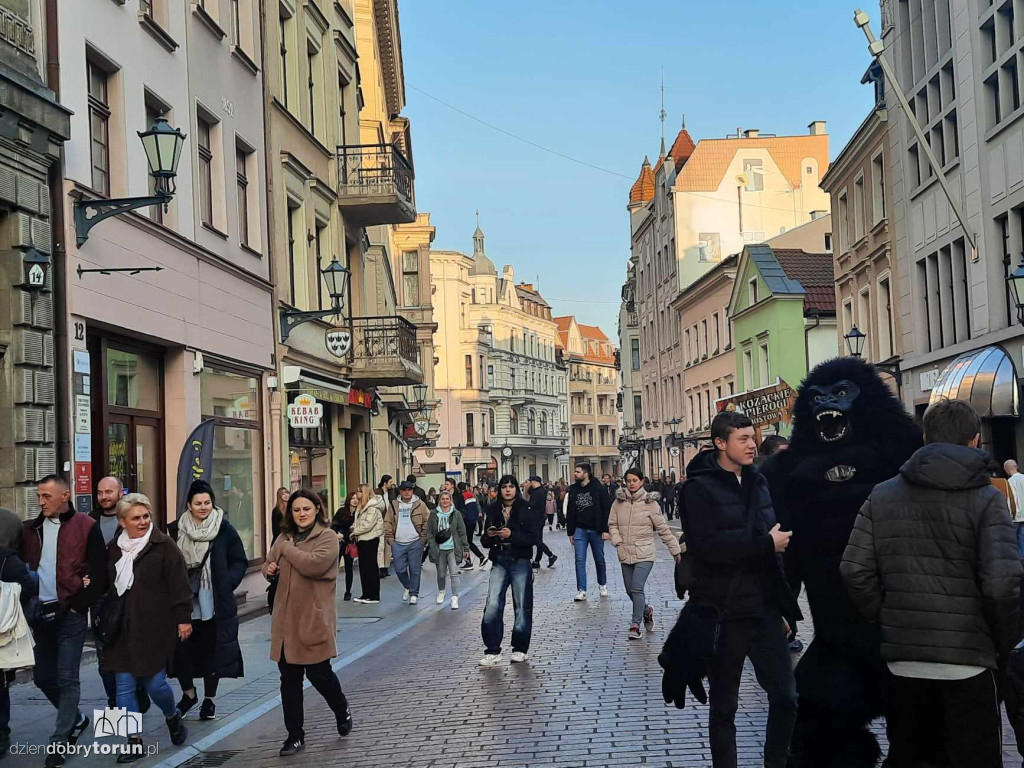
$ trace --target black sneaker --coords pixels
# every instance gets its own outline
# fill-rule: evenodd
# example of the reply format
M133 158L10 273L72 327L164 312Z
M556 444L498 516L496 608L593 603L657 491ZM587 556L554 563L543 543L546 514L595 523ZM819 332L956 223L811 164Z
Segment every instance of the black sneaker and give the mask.
M128 741L116 760L117 764L125 764L137 761L146 756L141 737L137 736L129 736Z
M532 562L532 568L535 570L539 570L541 566L541 564L539 560L537 560Z
M791 652L798 653L803 651L804 645L802 641L798 638L794 637L789 643L789 649Z
M347 602L352 600L352 596L351 592L346 592L343 599Z
M188 712L198 704L198 697L194 695L189 697L187 694L183 693L181 698L177 704L177 709L180 714L184 718Z
M557 555L552 554L549 558L548 564L547 567L549 568L553 568L555 564L558 559Z
M173 716L165 719L173 746L181 746L187 740L188 734L188 730L183 721L182 713L178 712Z
M62 768L66 762L66 755L59 752L54 752L47 755L45 763L45 768Z
M344 718L337 718L337 724L339 736L344 737L350 734L353 727L353 719L350 710L346 709Z
M285 757L293 756L305 749L304 741L299 739L293 739L289 738L284 743L279 753L280 756Z
M90 725L90 719L83 714L79 713L80 718L70 732L68 736L68 742L73 745L77 743L78 740Z
M210 698L204 698L201 708L200 707L199 719L206 721L216 719L216 708L214 700Z

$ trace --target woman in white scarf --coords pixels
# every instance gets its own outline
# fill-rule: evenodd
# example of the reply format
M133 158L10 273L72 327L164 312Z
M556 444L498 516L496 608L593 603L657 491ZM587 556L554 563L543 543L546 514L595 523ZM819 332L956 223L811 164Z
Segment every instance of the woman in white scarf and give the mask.
M216 506L213 489L205 481L195 481L189 489L186 510L169 529L185 560L194 589L192 622L193 636L175 655L173 675L178 678L183 694L177 706L183 715L200 702L193 679L202 676L204 683L204 697L200 712L200 720L213 720L216 716L215 698L220 677L240 677L242 673L241 653L237 641L238 626L233 593L244 576L248 563L240 537L231 525L222 509Z

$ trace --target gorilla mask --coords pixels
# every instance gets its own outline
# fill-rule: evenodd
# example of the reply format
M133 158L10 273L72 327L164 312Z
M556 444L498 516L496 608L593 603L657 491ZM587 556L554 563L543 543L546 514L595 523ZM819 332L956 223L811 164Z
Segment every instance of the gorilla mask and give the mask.
M846 439L852 432L852 415L854 403L861 393L859 386L850 380L843 379L833 384L812 385L808 387L807 393L810 398L817 436L824 443L837 443Z

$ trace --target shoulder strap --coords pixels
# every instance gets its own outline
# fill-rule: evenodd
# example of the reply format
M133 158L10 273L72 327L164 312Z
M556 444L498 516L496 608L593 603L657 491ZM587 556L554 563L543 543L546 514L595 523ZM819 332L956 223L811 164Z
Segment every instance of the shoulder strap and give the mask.
M725 602L722 607L722 615L727 615L740 579L746 569L745 564L737 568L731 580L730 585ZM753 489L751 488L745 488L745 493L748 499L748 510L745 531L745 538L750 538L752 533L756 516L756 507L752 502L750 495ZM752 478L748 478L747 483L752 482Z

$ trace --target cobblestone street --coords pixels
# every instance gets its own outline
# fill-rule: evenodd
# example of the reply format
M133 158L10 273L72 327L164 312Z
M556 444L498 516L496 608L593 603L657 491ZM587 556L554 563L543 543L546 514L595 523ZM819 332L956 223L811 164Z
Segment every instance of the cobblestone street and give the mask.
M546 541L560 557L555 569L542 568L536 578L533 640L528 664L510 665L507 646L501 666L485 671L475 665L481 655L480 622L485 596L486 572L465 573L460 611L435 606L436 587L432 565L425 566L421 602L415 607L402 604L396 577L385 579L381 606L339 603L339 674L356 722L353 732L343 740L337 736L332 715L316 692L306 689L306 752L290 760L277 756L284 734L278 697L276 667L266 659L270 617L263 616L242 625L248 677L224 683L217 701L220 720L202 724L191 714L189 745L179 750L170 746L161 718L153 713L146 717L147 745L160 738L159 753L137 764L149 768L225 766L252 768L284 765L433 768L523 767L541 765L590 766L646 765L697 768L711 765L706 734L707 708L697 705L680 711L663 704L657 655L680 606L673 594L671 561L663 548L648 585L648 598L656 608L657 628L639 642L626 640L629 613L612 547L608 546L610 597L598 598L592 562L589 569L590 601L573 604L575 585L571 549L564 534L546 533ZM759 766L767 704L747 665L737 723L742 766ZM30 683L14 689L14 741L41 744L52 725L53 711ZM83 667L83 711L104 706L94 664ZM111 765L110 755L70 759L68 766ZM5 762L12 766L42 766L43 758L12 754ZM1019 766L1008 727L1004 736L1006 766ZM510 631L511 603L509 599L505 637ZM805 641L810 639L809 624L800 631Z

